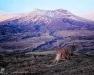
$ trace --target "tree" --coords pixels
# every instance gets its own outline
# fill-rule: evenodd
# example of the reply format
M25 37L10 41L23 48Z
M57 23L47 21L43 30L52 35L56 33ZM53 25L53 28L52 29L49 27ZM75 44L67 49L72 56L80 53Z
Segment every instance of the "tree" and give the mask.
M75 55L74 54L75 48L74 42L71 46L71 56Z

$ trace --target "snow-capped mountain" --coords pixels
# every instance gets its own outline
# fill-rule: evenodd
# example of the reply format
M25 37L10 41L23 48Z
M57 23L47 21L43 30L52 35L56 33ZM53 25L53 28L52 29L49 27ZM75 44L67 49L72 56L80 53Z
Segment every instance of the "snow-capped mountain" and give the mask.
M56 50L64 46L67 48L69 48L72 43L74 42L77 47L77 52L79 48L80 50L89 49L91 50L94 49L94 47L92 46L94 43L94 22L77 16L66 10L61 9L53 10L47 10L35 9L29 12L20 14L15 17L11 18L1 22L0 25L0 49L3 50L12 50L29 51L35 51L52 50Z
M22 13L20 15L18 15L18 17L15 18L20 18L20 17L23 18L23 20L36 20L37 18L39 18L39 17L45 17L45 18L43 18L44 20L45 18L54 18L54 19L59 19L59 18L68 18L68 19L78 20L78 21L84 21L84 20L87 21L88 21L80 17L76 16L70 12L66 10L63 10L63 9L57 9L57 10L41 10L41 9L37 9L37 8L34 9L31 11L27 13ZM42 18L41 19L42 19Z

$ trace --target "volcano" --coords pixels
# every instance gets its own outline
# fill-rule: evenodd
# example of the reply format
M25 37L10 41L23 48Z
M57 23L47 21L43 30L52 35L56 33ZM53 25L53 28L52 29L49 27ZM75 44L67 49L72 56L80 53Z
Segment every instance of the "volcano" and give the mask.
M22 52L35 51L40 51L55 50L59 49L63 47L66 47L68 50L72 49L69 47L74 43L76 47L76 52L82 53L86 53L86 52L94 50L94 22L75 15L68 11L63 9L51 10L47 10L35 9L31 11L26 13L22 13L14 17L8 19L4 21L0 22L0 51L18 51Z

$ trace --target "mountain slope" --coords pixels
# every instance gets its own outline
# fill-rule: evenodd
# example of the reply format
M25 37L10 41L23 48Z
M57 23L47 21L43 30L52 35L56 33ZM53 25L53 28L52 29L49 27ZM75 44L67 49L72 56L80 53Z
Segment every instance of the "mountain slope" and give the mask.
M0 49L4 51L5 50L12 50L29 51L37 51L52 50L56 50L64 46L69 49L70 45L74 42L77 47L77 48L76 52L77 50L79 53L78 49L81 49L80 53L82 50L86 51L94 49L93 45L94 43L94 22L92 21L87 20L80 17L74 15L68 11L66 10L61 9L53 10L45 10L35 9L30 12L26 13L23 14L25 15L20 15L14 18L4 21L0 23ZM88 43L88 47L87 45Z

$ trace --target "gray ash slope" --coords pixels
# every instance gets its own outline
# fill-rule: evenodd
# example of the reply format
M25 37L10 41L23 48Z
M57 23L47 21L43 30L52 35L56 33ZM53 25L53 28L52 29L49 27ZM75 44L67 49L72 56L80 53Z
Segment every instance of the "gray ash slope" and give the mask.
M6 51L4 50L10 51L8 50L13 50L26 51L24 52L31 51L39 51L52 50L56 50L64 46L69 49L70 49L70 45L74 42L76 46L76 50L77 52L86 53L86 52L94 50L94 46L93 48L94 42L94 22L77 16L73 14L66 10L61 9L53 10L45 10L35 9L30 12L26 13L25 13L16 17L9 19L6 20L0 23L0 51Z

